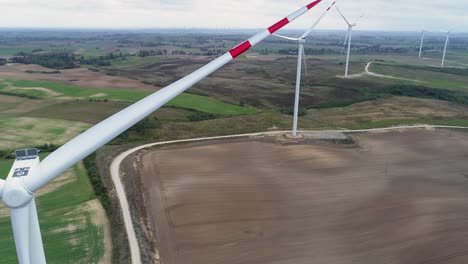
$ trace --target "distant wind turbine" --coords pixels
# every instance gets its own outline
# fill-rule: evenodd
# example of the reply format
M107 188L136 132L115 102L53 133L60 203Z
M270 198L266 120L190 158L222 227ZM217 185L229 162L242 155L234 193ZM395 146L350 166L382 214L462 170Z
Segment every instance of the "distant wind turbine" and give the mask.
M0 198L6 206L10 208L13 231L18 258L20 264L42 264L46 263L35 200L36 192L74 165L137 123L192 86L242 54L280 29L304 14L323 0L317 0L305 6L268 28L263 30L229 51L201 68L170 85L150 95L99 123L89 129L65 144L52 153L41 162L38 153L37 149L16 150L16 159L10 171L6 180L0 179ZM132 263L140 263L141 259L132 259Z
M449 43L450 35L455 28L453 28L447 31L441 31L446 33L446 39L444 48L443 55L441 63L441 67L444 67L446 55L446 53Z
M338 7L337 4L335 7L340 14L344 20L348 25L348 30L344 43L345 46L347 41L348 41L347 57L346 60L345 77L348 77L349 67L349 63L351 47L352 37L352 31L355 26L357 26L357 22L365 15L363 13L354 23L350 23L345 17Z
M335 1L326 10L316 22L306 31L304 33L301 37L297 38L282 36L283 35L273 34L273 35L287 40L296 41L299 43L298 54L297 66L296 83L295 101L294 110L294 114L292 134L295 138L297 135L298 120L299 108L300 92L302 63L304 59L304 68L307 66L305 60L304 44L306 43L306 39L312 32L323 18L334 5L335 5L336 1ZM308 71L306 67L306 72Z
M421 58L422 54L423 45L425 36L426 31L427 32L424 28L421 33L421 39L419 53L418 58Z

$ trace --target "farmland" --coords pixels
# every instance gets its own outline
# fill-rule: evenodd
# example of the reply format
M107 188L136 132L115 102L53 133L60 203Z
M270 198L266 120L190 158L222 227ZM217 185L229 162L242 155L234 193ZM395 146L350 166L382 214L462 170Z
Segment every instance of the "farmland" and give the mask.
M233 140L186 144L146 150L137 155L129 164L139 163L134 174L138 188L130 197L140 202L141 215L148 215L148 230L152 231L149 237L158 237L161 260L165 263L328 263L379 263L384 259L391 259L391 263L434 263L442 259L454 264L467 262L465 235L468 229L466 221L466 184L468 134L463 132L445 131L412 130L352 135L351 144L340 145L328 142L288 140L283 137Z
M46 143L64 144L69 139L79 134L88 128L89 128L89 124L44 118L39 118L21 117L17 118L9 117L0 117L0 129L3 133L0 137L0 149L9 149L26 147L31 146L36 146Z
M59 145L107 117L199 68L248 37L247 33L234 32L227 34L208 32L196 32L189 34L162 30L145 32L119 31L103 34L99 32L31 32L4 33L0 35L0 57L7 59L30 59L48 66L64 57L73 59L72 68L47 68L43 66L7 62L0 69L0 149L9 151L15 148L35 146L50 143ZM418 34L356 32L350 67L353 78L343 79L344 55L340 53L344 32L326 31L316 33L306 46L307 74L303 73L299 128L309 130L371 128L404 124L425 124L468 125L468 98L466 66L468 62L468 35L454 33L454 48L448 53L447 69L435 68L440 62L443 39L438 36L430 36L422 59L417 59ZM99 151L97 156L110 158L121 150L144 142L290 129L292 121L290 113L294 96L297 45L282 40L271 38L216 72L170 102L141 123L133 127ZM113 242L113 262L124 259L128 251L117 213L109 223L112 227L112 238L105 240L104 223L96 223L96 216L104 213L97 200L82 165L77 165L58 181L66 182L53 190L48 190L38 198L47 254L51 263L66 263L66 258L75 263L89 263L108 257L109 239ZM0 221L0 231L10 234L0 244L10 245L0 253L8 262L15 261L9 221L3 216ZM372 60L371 72L402 79L381 78L364 74L365 65ZM11 160L0 160L0 172L3 178L9 170ZM106 161L98 159L99 171L106 182ZM68 241L69 251L58 245L59 241ZM67 222L58 216L70 212ZM113 211L119 207L111 200ZM284 34L298 35L294 30Z

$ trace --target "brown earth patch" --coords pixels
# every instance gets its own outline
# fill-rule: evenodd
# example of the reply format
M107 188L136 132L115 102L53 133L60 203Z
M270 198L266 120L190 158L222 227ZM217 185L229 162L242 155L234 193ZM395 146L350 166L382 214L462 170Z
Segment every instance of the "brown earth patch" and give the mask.
M90 71L86 68L82 68L65 70L60 70L60 73L56 74L32 73L26 73L27 70L38 72L44 71L48 72L52 70L36 65L9 64L4 66L0 66L0 79L32 80L49 81L54 81L86 88L86 87L101 88L106 88L134 90L149 90L154 91L159 89L154 86L144 84L139 81L126 78L106 75L102 73Z
M467 263L468 209L468 184L467 179L468 133L440 130L413 130L402 132L373 133L354 135L359 147L345 147L329 144L284 145L257 141L237 142L219 142L203 145L192 144L145 152L139 165L142 171L140 190L143 194L148 217L159 243L162 263L373 263Z

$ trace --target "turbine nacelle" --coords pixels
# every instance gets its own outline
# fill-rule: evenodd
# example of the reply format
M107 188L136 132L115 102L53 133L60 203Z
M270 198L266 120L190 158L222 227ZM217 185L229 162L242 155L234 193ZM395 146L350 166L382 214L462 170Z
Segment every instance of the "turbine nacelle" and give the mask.
M16 158L11 170L10 171L8 176L1 189L0 197L7 207L12 208L20 208L30 203L34 197L34 193L29 190L24 184L24 179L27 177L31 177L39 166L40 161L37 149L24 149L15 151Z

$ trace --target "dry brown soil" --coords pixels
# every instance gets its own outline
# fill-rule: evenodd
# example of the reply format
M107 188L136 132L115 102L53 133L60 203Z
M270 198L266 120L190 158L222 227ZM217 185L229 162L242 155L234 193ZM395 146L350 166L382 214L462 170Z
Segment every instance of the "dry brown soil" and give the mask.
M81 87L104 88L146 90L158 90L158 88L153 86L144 84L141 82L136 80L120 77L107 75L102 73L90 71L86 68L82 68L65 70L60 70L60 74L53 74L39 73L42 72L50 72L54 70L35 65L9 64L4 66L0 66L0 79L30 80L39 81L54 81ZM27 73L28 70L36 72L34 73Z
M361 134L353 136L358 145L354 147L322 143L287 145L262 141L222 142L200 145L184 145L146 152L142 158L142 189L150 222L156 228L162 263L228 264L233 263L357 263L364 264L387 263L402 263L419 264L440 263L459 264L468 262L468 133L439 130L413 130L409 131Z

